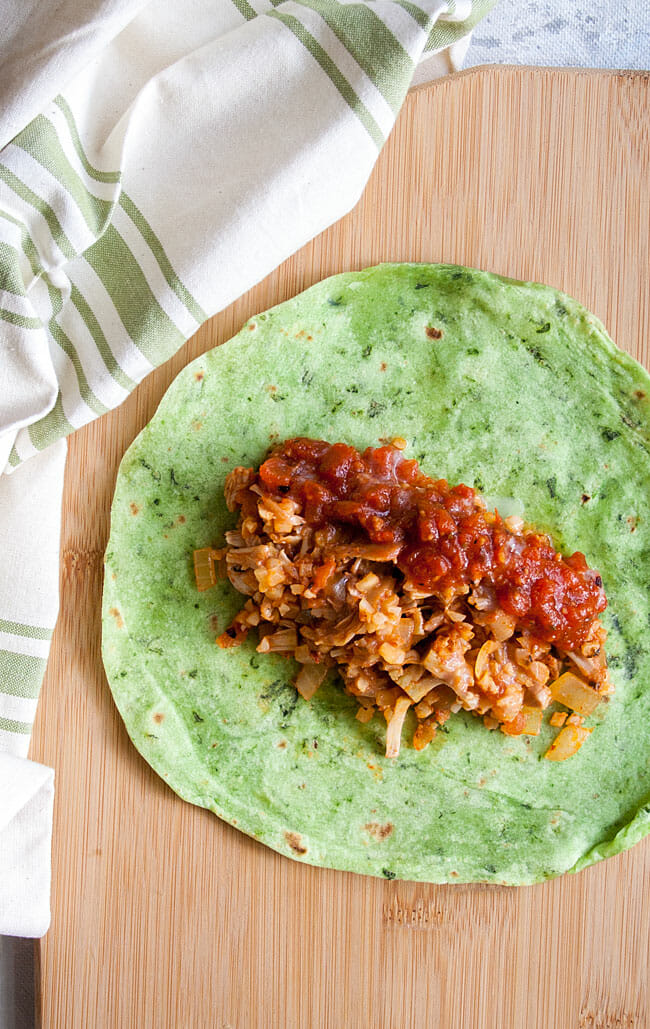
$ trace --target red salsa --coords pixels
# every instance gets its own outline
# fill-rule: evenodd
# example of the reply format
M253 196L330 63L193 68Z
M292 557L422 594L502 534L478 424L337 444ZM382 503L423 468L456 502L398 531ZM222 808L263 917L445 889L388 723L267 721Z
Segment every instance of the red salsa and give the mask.
M441 594L462 585L488 584L494 588L499 606L535 637L571 651L585 642L593 621L607 605L600 575L588 566L583 553L577 552L566 558L558 553L547 535L528 530L513 533L497 513L488 511L475 489L462 484L451 487L444 479L433 480L424 474L415 460L406 459L397 447L389 445L361 452L345 444L296 437L281 444L260 467L259 478L265 490L279 498L289 496L300 505L302 515L309 525L344 524L374 543L400 544L397 565L406 578L423 590Z

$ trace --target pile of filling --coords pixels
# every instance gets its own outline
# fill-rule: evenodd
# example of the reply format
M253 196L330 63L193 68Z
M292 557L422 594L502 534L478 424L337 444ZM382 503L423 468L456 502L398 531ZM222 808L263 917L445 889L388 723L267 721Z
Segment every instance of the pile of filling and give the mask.
M545 757L560 761L574 753L591 731L582 722L611 690L604 646L606 633L597 616L607 607L602 581L580 552L563 558L549 538L515 517L502 518L470 487L432 479L403 454L405 440L361 452L346 444L295 437L274 449L258 470L238 466L227 476L225 492L229 510L240 512L237 527L226 533L226 548L196 550L194 557L198 589L213 585L221 562L232 585L249 599L217 642L222 647L239 646L253 627L258 633L257 651L292 657L301 665L294 684L305 700L312 697L332 667L339 672L345 691L358 701L357 719L366 723L379 711L387 721L386 756L398 755L404 721L410 709L415 714L414 748L424 749L451 714L464 709L510 735L539 734L543 711L554 702L568 710L555 709L549 722L560 729Z

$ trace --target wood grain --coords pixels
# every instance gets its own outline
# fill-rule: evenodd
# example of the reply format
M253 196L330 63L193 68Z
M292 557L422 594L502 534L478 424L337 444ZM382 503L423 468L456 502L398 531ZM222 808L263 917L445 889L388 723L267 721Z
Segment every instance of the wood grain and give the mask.
M249 316L296 293L324 275L385 260L456 261L523 278L539 279L572 293L603 319L618 343L648 365L650 197L649 79L647 75L484 67L416 91L409 97L358 207L196 334L176 357L148 378L121 408L75 434L69 446L62 548L62 606L33 740L32 757L56 767L52 927L42 946L43 1019L45 1027L214 1027L218 1029L399 1029L425 1027L484 1029L628 1029L649 1025L650 843L586 871L532 888L444 887L388 882L293 864L173 795L133 750L112 703L100 661L101 558L107 539L110 500L119 459L181 367L198 354L230 337Z

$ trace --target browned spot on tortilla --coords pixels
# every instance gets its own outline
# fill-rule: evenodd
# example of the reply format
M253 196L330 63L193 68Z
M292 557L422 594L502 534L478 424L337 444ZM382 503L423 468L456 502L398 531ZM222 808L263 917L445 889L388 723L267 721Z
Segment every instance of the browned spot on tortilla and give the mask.
M195 371L194 376L196 381L201 381L204 377L204 371L201 370L196 372Z
M581 500L582 504L586 504L591 498L589 494L583 493Z
M451 877L456 878L458 877L459 873L456 871L451 871L450 874Z
M285 831L284 835L286 840L290 847L296 854L303 855L307 853L307 847L302 842L300 834L290 831Z
M371 822L364 825L365 830L377 840L382 841L388 838L392 833L394 829L394 825L392 823L388 822L383 825L377 822Z
M250 323L248 327L249 329L249 331L254 331L256 328L256 324L254 323Z
M195 421L192 423L192 427L194 431L200 431L203 425L203 422L199 421Z
M153 720L158 724L162 723L164 721L165 715L162 713L157 713L153 715Z
M273 393L277 392L277 386L270 384L265 387L268 393Z
M282 749L286 748L287 744L286 740L281 740L277 745L278 749Z
M123 628L124 624L123 619L118 609L114 607L109 608L109 612L114 618L118 629Z
M635 532L637 525L637 520L636 516L630 516L627 518L627 522L630 528L630 532Z
M441 339L443 335L443 331L435 327L430 326L426 326L425 331L428 338L437 340Z
M186 517L182 514L178 516L176 520L178 524L184 524L186 521Z
M309 335L307 335L307 339L308 341L312 341L313 340L313 336Z
M212 632L217 632L219 628L219 622L218 615L213 613L209 617L209 624Z
M642 400L640 399L645 399L646 395L644 391L639 389L635 391L634 395L637 399Z
M221 458L221 462L224 463L229 463L229 457L225 456Z
M380 366L380 370L383 372L384 371L386 371L387 367L386 362L382 362Z
M139 513L140 509L136 503L131 501L130 505L130 509L133 515L137 515Z

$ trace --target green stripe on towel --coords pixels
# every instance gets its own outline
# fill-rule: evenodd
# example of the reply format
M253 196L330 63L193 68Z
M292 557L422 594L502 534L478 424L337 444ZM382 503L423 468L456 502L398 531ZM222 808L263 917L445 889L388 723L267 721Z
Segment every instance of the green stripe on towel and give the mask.
M341 96L355 114L372 139L379 151L383 145L385 138L377 123L355 92L351 85L319 43L295 16L283 13L278 8L267 12L266 16L275 18L283 23L289 29L316 61L337 89Z
M0 730L12 733L24 735L30 735L32 731L32 724L13 720L2 717L0 717Z
M30 625L18 622L6 620L0 618L0 631L36 640L50 640L52 636L53 630L48 628Z
M0 695L5 694L24 699L36 699L39 694L47 662L45 658L34 657L29 655L16 654L9 651L0 650Z
M318 13L339 41L352 56L381 93L395 115L400 109L414 70L414 62L396 38L372 8L359 5L347 5L326 0L294 0L299 4ZM373 46L368 46L369 39L373 39Z
M64 96L60 95L55 98L54 102L64 115L70 132L70 136L78 156L87 174L98 181L105 183L118 183L122 174L118 171L105 171L98 169L91 164L84 150L72 112Z

